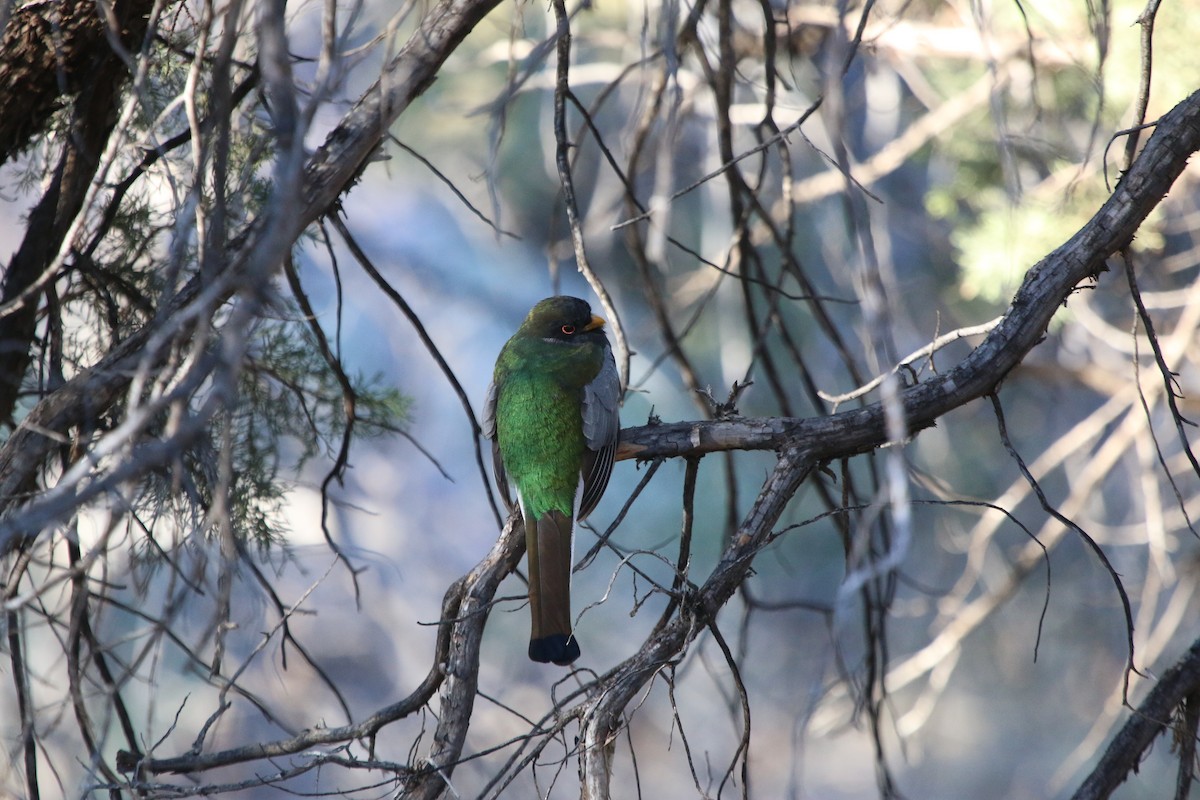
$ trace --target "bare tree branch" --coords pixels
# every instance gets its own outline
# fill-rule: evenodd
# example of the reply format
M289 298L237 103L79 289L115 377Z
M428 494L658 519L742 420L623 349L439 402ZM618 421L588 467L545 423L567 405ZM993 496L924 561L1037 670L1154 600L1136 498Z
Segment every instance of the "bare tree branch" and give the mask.
M899 392L911 432L916 432L933 424L943 413L990 393L1043 337L1052 316L1082 282L1097 279L1107 268L1107 259L1119 252L1185 167L1190 154L1200 149L1200 94L1196 92L1162 117L1147 145L1103 206L1074 236L1030 269L1003 318L968 356L951 369ZM866 452L887 443L882 406L877 404L820 418L800 419L785 418L743 419L661 424L624 431L618 458L652 458L702 454L733 449L772 450L800 442L820 461Z
M1198 640L1177 663L1165 672L1118 733L1114 736L1100 761L1072 796L1072 800L1101 800L1110 796L1138 767L1151 743L1161 734L1169 730L1186 699L1200 688L1200 640ZM1183 727L1179 732L1182 737L1194 738L1196 729Z
M1200 316L1194 176L1180 177L1200 144L1200 91L1126 140L1132 160L1111 196L1091 170L1093 143L1119 111L1103 76L1116 34L1105 5L1068 33L1047 30L1025 6L971 7L972 20L951 26L917 4L875 1L825 10L753 0L652 4L616 27L587 6L503 7L495 0L405 1L380 20L366 3L103 3L0 0L0 96L11 113L0 124L5 209L26 204L0 297L0 409L13 431L0 445L0 544L10 779L0 788L42 798L76 785L115 797L383 791L406 797L661 794L667 779L700 795L804 793L806 747L836 726L852 725L883 797L931 766L892 763L891 753L937 726L936 706L981 626L1017 621L1039 671L1061 667L1051 596L1080 590L1070 532L1079 532L1122 589L1088 613L1123 614L1141 667L1180 647L1195 606L1192 412ZM652 466L614 476L627 494L574 571L588 599L577 619L616 642L568 673L514 663L504 634L520 604L521 524L485 512L490 488L472 404L494 322L465 309L518 306L530 288L527 245L547 247L555 290L564 206L575 258L625 345L658 350L630 397L650 422L622 431L620 458ZM1060 763L1046 790L1057 793L1122 725L1080 796L1106 796L1136 769L1156 736L1171 726L1180 748L1168 760L1177 797L1192 789L1200 702L1191 649L1128 715L1150 673L1128 673L1120 691L1119 648L1091 637L1104 709L1082 711L1092 729ZM402 159L401 218L342 198L401 139L437 156L435 174L459 198L429 227L424 172ZM955 271L1012 252L1021 269L1061 245L987 299L1005 312L954 302ZM419 438L432 465L358 445L369 434ZM1143 52L1173 34L1153 1L1142 16ZM314 549L356 564L302 586ZM432 282L387 250L396 240L433 261ZM1000 443L975 400L1004 395ZM1153 115L1148 66L1127 113ZM753 639L795 623L798 634L764 654ZM1043 77L1066 67L1097 85L1071 89ZM342 240L311 248L306 235L333 220ZM1127 255L1125 282L1099 281L1113 255ZM441 480L471 467L471 447L484 488ZM381 476L383 514L358 529ZM435 641L408 639L402 623L435 627ZM342 275L343 242L367 274ZM1033 384L1047 419L1023 413ZM425 125L445 113L468 115L464 125ZM359 624L379 627L358 659ZM1007 211L1019 231L987 229ZM492 129L479 131L470 108L490 114ZM1041 209L1015 192L1032 180ZM332 322L319 293L333 280ZM452 392L466 414L444 413Z

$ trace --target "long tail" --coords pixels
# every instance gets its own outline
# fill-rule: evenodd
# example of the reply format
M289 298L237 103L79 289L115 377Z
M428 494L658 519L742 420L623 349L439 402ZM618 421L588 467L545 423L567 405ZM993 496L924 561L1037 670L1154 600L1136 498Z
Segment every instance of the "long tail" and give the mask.
M525 523L528 565L529 593L531 613L531 636L528 653L532 660L545 663L550 662L563 666L569 665L580 656L580 648L572 633L572 620L570 598L573 517L552 510L535 520L526 518Z

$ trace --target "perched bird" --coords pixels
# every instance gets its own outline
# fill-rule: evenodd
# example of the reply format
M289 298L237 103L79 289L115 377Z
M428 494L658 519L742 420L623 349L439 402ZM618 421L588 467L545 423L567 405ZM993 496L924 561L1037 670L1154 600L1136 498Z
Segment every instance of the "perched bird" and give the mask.
M532 627L528 655L534 661L568 665L581 655L573 634L570 601L574 521L583 519L595 507L609 480L618 440L620 384L613 355L603 328L606 320L593 314L586 301L568 296L554 296L538 302L499 353L486 401L483 425L485 435L492 440L496 479L508 511L514 510L510 483L523 517L527 548L529 595Z

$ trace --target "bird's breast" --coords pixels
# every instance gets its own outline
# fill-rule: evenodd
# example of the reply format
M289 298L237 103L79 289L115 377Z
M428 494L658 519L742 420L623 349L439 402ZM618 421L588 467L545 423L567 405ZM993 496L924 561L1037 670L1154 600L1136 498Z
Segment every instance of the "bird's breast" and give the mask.
M515 376L502 386L497 396L496 435L506 471L525 502L536 515L549 509L572 513L586 444L582 428L582 399L580 391L567 389L553 382Z

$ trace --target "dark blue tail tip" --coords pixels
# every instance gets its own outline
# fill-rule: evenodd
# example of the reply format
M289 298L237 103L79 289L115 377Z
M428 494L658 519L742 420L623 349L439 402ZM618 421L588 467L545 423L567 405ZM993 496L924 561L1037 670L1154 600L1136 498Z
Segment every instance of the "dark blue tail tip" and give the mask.
M574 635L554 634L549 636L531 640L529 644L528 653L530 659L537 662L546 663L553 663L560 666L567 666L580 657L581 651Z

